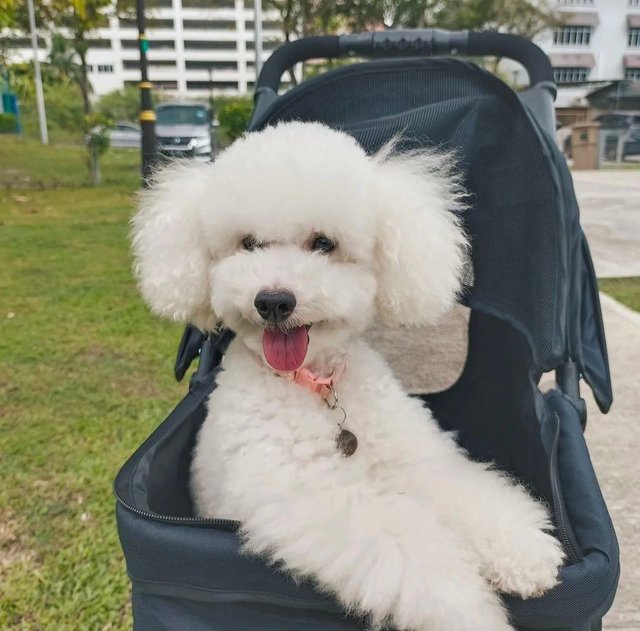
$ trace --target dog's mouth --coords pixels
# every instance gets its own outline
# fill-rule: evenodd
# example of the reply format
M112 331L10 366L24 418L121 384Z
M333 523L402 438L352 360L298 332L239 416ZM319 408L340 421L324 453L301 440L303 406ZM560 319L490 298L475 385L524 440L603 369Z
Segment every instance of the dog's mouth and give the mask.
M262 348L266 362L273 368L280 371L289 371L296 370L301 367L306 356L309 344L309 331L311 324L288 328L265 328L262 337Z

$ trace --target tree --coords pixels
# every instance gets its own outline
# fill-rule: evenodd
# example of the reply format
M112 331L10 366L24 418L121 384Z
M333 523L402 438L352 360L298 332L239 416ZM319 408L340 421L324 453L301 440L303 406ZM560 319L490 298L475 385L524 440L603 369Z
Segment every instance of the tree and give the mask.
M72 47L70 41L62 35L58 33L54 33L51 40L51 49L48 58L49 69L53 77L59 81L69 81L77 85L82 92L83 87L81 69L76 57L75 51ZM92 89L89 84L88 88L91 93Z
M547 0L459 0L446 10L439 8L437 17L439 24L446 28L457 29L482 30L492 30L517 34L531 39L548 28L555 26L558 22L558 17L553 10Z
M453 30L465 29L476 30L495 30L509 32L531 38L558 22L548 0L340 0L336 1L322 0L267 0L268 4L280 12L285 40L296 37L346 31L356 31L374 28L414 28L437 27Z
M91 33L100 26L106 24L110 14L129 16L133 14L134 0L34 0L35 5L36 23L38 30L46 30L52 33L52 47L50 61L56 72L64 74L79 86L81 92L85 116L91 112L91 87L88 76L87 55ZM24 0L0 0L0 29L6 28L25 33L29 32L28 12Z
M88 78L87 55L89 44L89 34L105 22L109 11L113 9L113 0L51 0L50 4L53 24L57 27L68 31L70 38L69 43L78 59L79 70L77 80L82 96L85 115L89 115L91 111L91 86Z

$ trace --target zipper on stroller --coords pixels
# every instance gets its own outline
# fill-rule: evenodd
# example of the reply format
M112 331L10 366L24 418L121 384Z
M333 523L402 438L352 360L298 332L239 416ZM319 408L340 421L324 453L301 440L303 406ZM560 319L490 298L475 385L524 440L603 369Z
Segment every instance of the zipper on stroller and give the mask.
M132 506L122 499L114 489L114 494L118 503L126 510L144 518L159 522L185 525L202 526L209 526L232 532L238 531L240 524L238 521L228 519L175 516L166 515L142 510Z
M556 423L552 452L550 456L550 482L552 489L553 510L555 519L556 534L561 543L563 548L567 555L568 564L570 565L579 561L581 557L576 550L575 545L568 533L565 522L565 517L563 505L561 498L561 491L557 465L557 456L560 428L560 419L557 413L553 412Z

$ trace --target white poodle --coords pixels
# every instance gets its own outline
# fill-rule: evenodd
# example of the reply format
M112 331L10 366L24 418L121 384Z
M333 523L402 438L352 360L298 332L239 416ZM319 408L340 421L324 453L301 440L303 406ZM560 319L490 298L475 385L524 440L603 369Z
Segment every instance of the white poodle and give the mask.
M418 325L433 321L455 302L467 245L455 211L461 211L461 194L446 157L428 152L401 155L390 146L370 158L352 137L318 124L293 122L246 135L211 164L181 164L160 172L134 221L134 246L141 291L156 313L210 330L222 323L238 334L228 351L193 456L191 488L198 515L240 519L246 552L267 555L298 575L312 577L352 612L369 615L372 625L392 624L401 629L437 631L498 631L511 628L496 589L529 597L553 587L564 553L551 535L548 513L517 484L489 466L471 461L449 433L443 433L423 403L405 393L382 358L359 338L376 315L392 325Z

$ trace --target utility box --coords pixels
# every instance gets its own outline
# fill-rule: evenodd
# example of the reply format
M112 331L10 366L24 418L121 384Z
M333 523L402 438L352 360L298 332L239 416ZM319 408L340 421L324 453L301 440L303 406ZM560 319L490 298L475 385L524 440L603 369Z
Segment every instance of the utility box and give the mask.
M576 170L592 170L600 168L599 133L600 124L590 120L589 122L577 123L573 125L572 130L571 142L573 162L573 168Z

